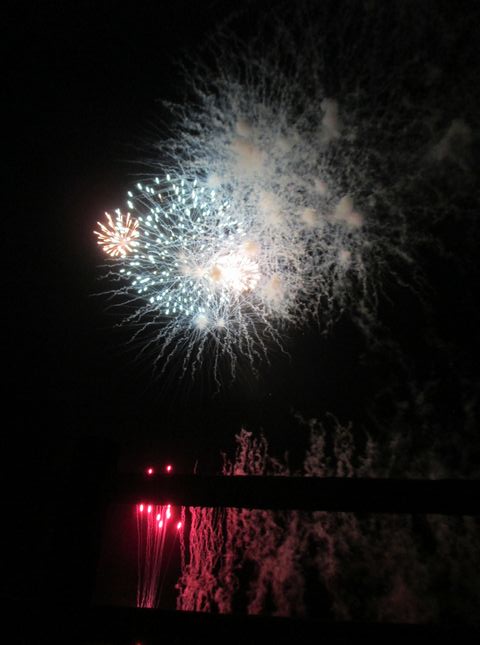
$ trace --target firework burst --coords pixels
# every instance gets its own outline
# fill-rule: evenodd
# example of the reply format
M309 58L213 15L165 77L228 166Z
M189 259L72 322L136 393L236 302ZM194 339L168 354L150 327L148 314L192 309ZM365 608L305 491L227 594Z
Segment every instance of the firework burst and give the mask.
M140 183L129 193L126 205L128 209L127 220L136 223L134 245L130 253L116 253L109 267L111 276L124 285L113 292L134 306L134 311L126 320L137 327L135 336L147 337L146 343L155 353L155 361L165 367L174 356L176 347L180 344L184 350L182 371L194 372L208 350L216 372L221 356L227 357L233 373L240 356L246 356L251 363L267 355L267 344L273 341L281 345L279 326L283 322L293 321L297 315L293 294L300 289L301 276L297 271L301 250L290 241L286 244L241 218L225 195L197 182L167 175L163 181L157 178L150 183Z
M472 129L466 122L478 119L474 102L460 103L462 92L450 93L431 76L434 62L415 32L407 29L405 39L393 46L385 34L396 33L398 23L418 19L396 5L393 11L359 9L352 26L353 40L346 38L346 22L330 19L330 2L316 9L314 21L305 10L293 9L291 15L272 23L270 14L252 42L238 42L233 34L216 34L214 65L193 64L183 67L191 98L171 107L172 135L158 143L151 178L129 193L127 219L110 220L95 233L106 252L113 256L112 272L122 286L114 292L136 308L128 318L163 368L176 354L182 356L183 372L193 372L209 356L215 374L222 356L227 358L233 373L241 355L253 364L267 357L272 342L281 346L285 331L314 321L325 331L345 312L372 337L379 299L386 293L386 285L402 285L420 294L425 283L418 263L425 245L432 245L431 225L446 213L458 217L458 195L470 195L468 180L458 175L466 170ZM328 55L331 42L342 43L334 57ZM464 116L448 124L457 109ZM469 89L468 74L462 82ZM419 53L412 61L411 50Z
M97 221L99 229L93 232L98 238L97 242L103 249L106 254L115 257L125 257L134 250L138 236L138 220L132 219L129 212L125 216L118 210L114 220L109 213L105 213L106 219L106 224Z

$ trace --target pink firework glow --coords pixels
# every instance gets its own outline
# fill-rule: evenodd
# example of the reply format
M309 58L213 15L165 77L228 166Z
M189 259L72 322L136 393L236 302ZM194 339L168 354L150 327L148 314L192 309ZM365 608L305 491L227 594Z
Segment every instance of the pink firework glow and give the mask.
M173 554L178 545L177 537L183 526L182 521L173 522L174 518L179 515L178 511L170 505L146 505L142 503L136 506L137 533L138 545L138 577L136 606L143 608L153 608L158 606L160 600L166 571ZM185 511L181 511L182 517Z
M143 608L151 608L158 607L161 597L167 569L174 553L184 541L182 531L184 523L185 509L172 508L172 504L146 504L142 502L136 505L137 542L138 554L138 576L136 606ZM150 465L144 468L145 477L149 478L155 475L156 469ZM164 468L165 472L170 473L174 467L168 463Z

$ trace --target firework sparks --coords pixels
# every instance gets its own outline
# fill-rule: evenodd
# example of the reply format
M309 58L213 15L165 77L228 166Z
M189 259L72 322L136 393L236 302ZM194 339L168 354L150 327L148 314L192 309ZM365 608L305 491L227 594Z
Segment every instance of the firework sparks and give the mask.
M105 213L107 224L97 222L99 229L93 232L98 238L97 242L103 249L106 254L115 257L125 257L134 250L138 236L138 220L132 219L129 212L124 216L120 211L116 211L116 216L114 220L109 213Z
M172 523L173 513L171 505L152 505L138 504L136 508L138 561L137 607L150 608L157 607L160 601L166 573L173 551L177 545L177 537L183 526L182 521L176 521L173 532L169 527Z
M254 367L268 356L272 344L282 347L285 330L316 322L325 331L346 311L368 336L375 327L378 306L386 284L402 284L419 294L424 286L421 268L422 245L431 241L431 219L454 210L455 188L441 194L436 207L428 196L437 194L442 163L458 159L455 149L469 147L471 126L458 118L446 131L444 122L432 141L432 114L446 93L429 84L429 98L418 102L418 92L404 97L409 83L392 81L411 76L408 45L392 50L390 41L365 39L361 34L372 33L367 11L354 48L342 50L334 69L326 69L324 52L335 37L324 31L340 28L329 20L306 21L304 11L292 9L292 29L283 21L274 30L268 20L253 40L231 48L232 36L218 35L217 68L194 60L185 78L194 100L172 107L172 136L158 142L159 162L152 170L167 179L148 180L130 191L125 219L119 211L95 232L103 249L116 263L108 270L116 285L110 293L134 309L124 320L136 327L135 340L153 353L162 371L180 355L182 374L192 374L206 362L216 377L222 357L227 359L234 378L238 360L246 360ZM419 78L430 72L429 53L424 51L414 66ZM449 95L447 115L455 108L465 111L456 96ZM384 14L393 29L403 14ZM468 119L477 118L469 104ZM364 60L370 61L368 77L365 72ZM335 88L336 96L329 96L327 87ZM389 52L379 61L378 50ZM344 38L343 24L336 38Z
M174 180L169 173L165 179L137 185L128 195L129 222L135 222L135 237L130 253L113 253L108 273L124 285L114 292L135 305L135 311L127 321L138 326L136 334L141 335L155 330L154 336L146 341L155 349L157 362L162 360L163 366L172 358L174 346L179 343L184 347L183 370L194 371L207 348L214 351L214 362L226 354L234 371L239 355L244 354L252 363L261 355L266 355L266 339L281 342L274 320L295 318L294 294L300 290L302 276L297 272L300 250L290 240L287 247L282 237L276 239L244 219L232 206L226 195L209 188L196 180L190 181L182 177ZM277 288L276 298L271 297L272 284L277 284L280 270L284 289Z

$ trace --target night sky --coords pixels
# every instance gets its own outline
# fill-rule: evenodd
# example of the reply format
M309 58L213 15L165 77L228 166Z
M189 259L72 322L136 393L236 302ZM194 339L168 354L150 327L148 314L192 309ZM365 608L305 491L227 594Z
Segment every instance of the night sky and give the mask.
M1 85L10 111L3 123L9 147L4 159L4 233L7 237L7 257L4 261L4 350L3 375L8 429L3 429L4 459L13 469L28 462L41 469L68 470L79 446L87 438L112 440L118 447L121 468L138 469L149 463L174 462L178 471L192 472L196 461L200 472L217 472L221 464L220 451L234 448L234 434L242 428L265 433L278 453L290 451L293 461L301 459L306 433L295 418L297 413L307 419L331 412L342 422L354 421L362 431L368 426L373 400L385 383L406 396L412 384L433 379L440 383L437 397L445 438L463 423L462 387L471 394L478 389L478 314L475 283L479 272L472 253L479 231L469 225L441 224L440 234L452 244L444 262L426 252L426 271L430 284L427 307L400 285L392 285L393 302L381 301L379 315L392 332L409 371L380 349L373 350L346 315L323 337L314 329L286 331L287 356L275 348L256 376L246 362L241 366L238 379L231 385L225 365L225 385L216 393L210 374L200 374L193 383L174 372L153 376L149 358L138 360L128 344L131 330L117 326L122 316L107 310L106 300L99 295L102 257L91 232L105 211L115 209L143 170L142 160L154 156L154 144L168 128L169 115L162 105L163 100L182 100L182 75L176 64L182 55L192 56L236 8L234 3L177 1L172 3L64 2L20 3L8 11L6 23L6 72ZM456 473L479 449L469 429L468 446L462 433L451 443L459 449L444 455ZM248 35L257 13L248 7L239 27ZM389 434L377 426L372 432L381 440ZM450 81L456 78L455 61L451 61ZM478 131L471 153L478 156ZM442 341L429 342L433 334ZM464 3L466 16L471 3Z
M115 328L122 316L107 311L108 302L99 295L102 258L91 232L105 210L115 208L142 169L141 162L149 154L167 116L159 102L181 96L181 75L175 64L178 56L193 52L231 10L225 3L208 3L201 10L189 7L192 18L185 21L186 2L160 8L151 2L134 9L108 3L81 3L75 8L48 3L11 18L12 61L8 80L12 111L8 134L13 138L13 158L7 171L15 173L7 197L15 223L9 225L8 295L13 302L7 317L9 366L4 372L14 399L22 450L29 446L25 433L31 438L35 458L59 466L76 439L87 434L114 437L135 452L152 449L190 469L196 459L209 459L209 454L231 444L233 434L245 423L256 429L283 426L292 409L307 416L317 414L316 407L329 410L339 399L345 419L361 388L347 386L355 377L355 351L359 346L356 330L346 322L325 343L315 330L285 337L290 358L273 348L271 366L263 366L258 377L253 375L248 364L242 365L237 383L230 387L228 365L224 367L225 387L216 395L210 374L200 374L193 384L174 373L164 377L152 376L151 360L138 361L127 345L131 333L128 328ZM338 393L339 387L350 389L348 402Z

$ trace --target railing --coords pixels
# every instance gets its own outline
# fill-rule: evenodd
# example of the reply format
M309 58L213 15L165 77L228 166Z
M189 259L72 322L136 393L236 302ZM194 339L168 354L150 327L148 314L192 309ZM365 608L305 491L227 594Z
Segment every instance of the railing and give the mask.
M61 636L63 642L143 644L168 643L278 643L303 642L352 643L367 637L370 643L405 643L408 638L422 638L424 642L480 643L479 625L410 625L341 623L252 616L232 616L114 607L92 607L90 601L93 590L104 514L109 504L147 502L188 506L235 507L274 509L316 510L333 512L480 515L480 481L448 480L336 479L329 478L228 476L116 474L112 465L103 469L97 459L94 466L64 474L37 474L11 488L7 501L15 506L16 498L45 500L62 514L57 527L57 541L65 551L73 582L70 589L61 589L71 577L58 574L58 597L53 608L45 603L32 609L38 629L43 630L43 643L50 634L52 642Z
M409 513L463 515L480 515L480 481L454 480L416 480L292 477L176 475L122 475L112 481L108 495L112 501L134 503L140 502L165 503L187 506L218 507L238 507L264 509L283 509L335 511L366 513Z

